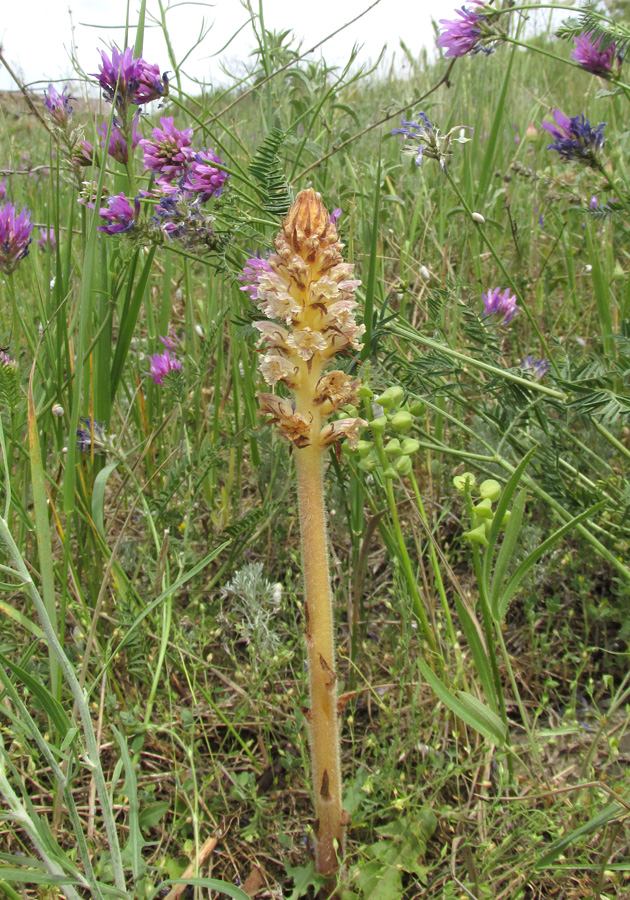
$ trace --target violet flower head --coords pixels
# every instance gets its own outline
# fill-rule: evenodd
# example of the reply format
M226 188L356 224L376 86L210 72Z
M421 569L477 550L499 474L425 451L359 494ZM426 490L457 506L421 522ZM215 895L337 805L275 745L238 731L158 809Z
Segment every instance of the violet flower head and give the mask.
M230 175L221 168L217 168L216 164L223 165L221 160L211 149L206 149L194 154L190 168L181 183L182 190L199 195L199 201L203 203L213 196L220 196L225 182Z
M164 385L164 378L171 372L181 370L181 362L174 357L170 355L169 349L165 349L164 354L155 354L148 357L151 363L151 368L149 374L156 384L161 386Z
M482 35L481 25L485 20L485 16L467 7L463 7L455 11L459 18L452 20L442 19L438 21L443 27L437 42L438 47L447 48L446 57L463 57L469 53L473 54L482 51L488 54L491 50L478 45ZM476 6L484 6L480 0L472 0Z
M83 453L105 453L105 427L89 417L82 417L76 431L77 443L77 449Z
M120 123L114 118L112 125L107 151L108 155L120 163L126 165L129 159L129 150L127 142L120 127ZM138 145L140 141L140 136L137 130L138 124L138 116L134 116L132 123L132 153ZM100 145L104 150L107 139L108 122L104 122L96 129L101 138Z
M499 287L490 290L487 294L482 294L482 300L484 304L483 318L496 314L503 315L503 324L508 324L514 317L519 308L516 303L516 297L506 288L502 295L501 290Z
M48 87L48 90L44 92L45 98L45 105L49 115L54 124L62 128L66 127L72 115L73 109L69 102L75 98L70 96L68 86L65 87L60 95L51 83Z
M616 50L614 43L604 49L600 50L601 36L593 41L593 32L588 32L574 38L575 48L570 57L576 61L587 71L595 75L605 76L611 72Z
M342 208L337 208L332 211L330 215L330 222L336 226L342 213Z
M56 247L56 237L55 230L51 228L40 228L40 236L37 240L37 243L41 250L45 250L49 248L54 251Z
M113 46L110 59L105 51L101 51L102 64L99 68L99 73L94 73L103 91L105 98L124 112L130 104L141 105L168 95L168 81L166 74L160 75L159 66L148 64L143 58L134 58L132 48L128 47L121 53Z
M71 163L78 167L83 167L92 166L94 159L94 146L85 140L79 140L72 149L71 154Z
M160 122L161 128L155 127L152 133L152 140L144 139L140 141L144 154L144 162L146 169L154 171L157 179L161 182L171 183L174 178L179 178L185 174L188 163L194 154L190 147L194 131L189 127L180 131L174 125L173 117L161 117Z
M9 368L13 370L17 370L18 365L16 360L10 357L6 351L0 351L0 367L5 368L5 367Z
M592 128L588 119L581 115L569 118L556 108L553 112L555 124L543 120L542 126L550 133L555 141L546 148L556 150L562 158L568 161L575 161L590 167L597 168L600 163L600 155L605 143L604 132L605 123L600 123L596 129Z
M171 327L168 332L167 336L158 335L159 340L161 341L167 351L174 351L180 346L181 342L177 336L173 328Z
M258 257L248 259L243 269L243 272L237 276L244 283L240 290L249 293L251 300L256 302L259 298L258 291L258 279L264 273L273 271L267 259Z
M538 382L549 370L549 362L544 359L534 359L532 355L530 355L521 362L520 367L523 370L530 373Z
M129 231L134 225L138 217L140 210L140 202L138 196L134 200L133 208L124 193L108 198L106 207L99 208L99 214L102 219L106 220L107 224L98 226L98 230L111 235Z
M29 252L29 246L32 240L32 224L30 220L30 212L25 206L17 216L16 209L11 203L6 203L0 211L0 270L6 274L10 274L17 268L19 263Z

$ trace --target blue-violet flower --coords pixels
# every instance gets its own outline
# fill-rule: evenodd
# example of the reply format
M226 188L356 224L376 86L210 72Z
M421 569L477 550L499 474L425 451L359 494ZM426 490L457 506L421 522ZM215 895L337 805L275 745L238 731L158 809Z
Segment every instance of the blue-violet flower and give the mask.
M516 297L510 294L509 289L505 289L502 295L499 287L490 290L487 294L482 294L482 300L484 304L483 318L497 313L503 315L503 324L508 324L514 317L519 308L516 303Z
M133 208L124 193L108 198L106 207L99 208L99 214L101 218L106 220L107 224L98 226L98 230L111 235L129 231L134 225L138 217L140 210L140 202L138 196L134 200Z
M16 209L11 203L6 203L0 211L0 271L9 274L15 270L22 259L29 254L29 246L32 240L32 224L30 220L30 212L25 206L17 216Z
M551 134L555 141L546 148L556 150L560 156L568 161L576 161L587 166L598 168L600 163L599 157L605 143L604 132L605 123L600 123L596 129L592 128L588 119L581 115L569 118L556 108L553 112L555 124L543 120L542 126Z

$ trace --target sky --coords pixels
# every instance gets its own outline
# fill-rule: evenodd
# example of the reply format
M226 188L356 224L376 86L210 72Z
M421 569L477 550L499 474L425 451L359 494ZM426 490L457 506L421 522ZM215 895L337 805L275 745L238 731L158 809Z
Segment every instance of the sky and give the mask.
M0 21L0 41L7 61L27 83L40 82L34 89L46 86L49 81L70 78L73 72L71 57L73 38L78 60L83 70L89 73L96 71L99 61L96 49L123 43L127 0L3 0ZM162 6L169 7L166 18L176 58L181 60L193 47L201 31L210 28L200 45L193 50L184 67L195 78L227 83L221 72L221 61L232 70L245 61L255 45L248 14L240 0L216 0L212 3L183 0L162 0ZM329 62L338 63L346 61L355 41L363 46L359 60L376 59L384 44L402 61L399 40L401 36L413 54L418 55L423 45L432 47L435 40L430 18L453 18L453 10L464 0L381 0L367 14L325 45L324 51ZM303 50L308 49L367 8L373 0L265 0L263 8L266 27L271 30L292 30L303 42ZM146 35L143 55L150 63L157 62L162 69L171 69L160 28L152 27ZM15 86L6 70L0 66L0 90L12 90ZM147 19L160 14L159 0L147 0ZM136 25L139 0L130 0L130 22ZM230 44L230 39L244 24L244 28ZM252 0L254 7L258 11L258 0Z

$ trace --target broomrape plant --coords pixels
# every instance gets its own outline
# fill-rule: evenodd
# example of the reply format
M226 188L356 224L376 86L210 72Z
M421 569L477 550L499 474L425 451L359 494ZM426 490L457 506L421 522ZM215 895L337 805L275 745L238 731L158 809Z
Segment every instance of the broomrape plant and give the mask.
M293 443L295 451L305 590L305 639L309 665L310 709L305 713L310 729L313 784L317 819L315 825L316 871L325 876L335 875L344 849L344 831L350 820L342 807L334 636L322 475L324 450L346 437L351 447L357 443L360 428L368 424L355 416L329 419L344 408L356 404L359 381L339 370L324 372L330 360L341 351L360 348L364 326L355 324L353 291L359 282L351 278L353 265L343 262L337 228L318 194L311 189L299 193L275 240L275 252L266 259L249 259L242 276L244 287L269 320L255 323L267 350L259 366L268 385L284 384L293 394L293 402L274 393L258 394L261 414L270 416L282 435Z

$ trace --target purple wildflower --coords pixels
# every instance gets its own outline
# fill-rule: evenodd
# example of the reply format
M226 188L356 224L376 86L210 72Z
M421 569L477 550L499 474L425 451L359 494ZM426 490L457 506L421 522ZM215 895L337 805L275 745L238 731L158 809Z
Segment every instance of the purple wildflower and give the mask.
M0 211L0 270L6 274L10 274L18 267L19 261L29 254L29 246L32 240L32 225L30 219L30 212L25 206L17 217L15 207L10 203L6 203Z
M502 295L499 287L490 290L487 294L482 294L482 298L484 305L483 318L497 313L504 316L503 324L508 324L514 317L519 308L516 303L516 297L510 294L509 289L505 289Z
M600 50L601 36L595 40L592 39L592 31L574 38L575 48L570 57L576 61L587 71L595 75L606 75L610 73L615 55L615 44L613 43L604 49Z
M485 17L469 8L464 7L455 11L460 18L452 20L439 19L440 24L444 26L437 42L438 47L447 48L446 57L462 57L469 53L476 53L481 50L487 53L491 51L478 45L481 35L481 23L485 22ZM482 0L472 0L476 6L483 6Z
M546 374L549 369L549 362L544 359L534 359L532 355L530 355L523 360L520 365L520 368L531 373L535 380L540 380Z
M466 143L470 139L463 136L464 129L461 125L453 127L448 133L441 135L438 128L433 125L426 114L420 111L418 121L400 120L403 127L390 130L392 135L402 134L405 142L412 141L418 145L414 147L404 147L402 152L409 152L415 156L415 166L421 166L425 156L437 160L442 171L446 171L447 156L452 153L451 142ZM454 137L455 132L459 132L459 137Z
M423 121L408 121L401 117L401 123L403 127L391 130L391 135L402 134L406 140L412 139L416 141L430 139L434 136L434 128L427 115L423 112L419 112L419 118ZM424 151L425 147L423 143L419 143L415 163L418 167L422 165Z
M68 86L65 87L60 95L51 83L48 87L48 91L44 91L45 99L45 105L51 119L56 125L62 128L68 125L69 120L72 115L73 109L69 101L75 99L70 96Z
M56 246L56 235L54 229L50 228L40 228L40 236L37 241L37 243L41 250L46 250L49 246L52 251Z
M108 155L120 163L126 165L129 159L129 152L127 142L120 127L120 123L114 118L112 125L109 142L107 148ZM131 135L132 145L132 152L137 147L140 141L140 136L137 130L138 124L138 116L134 116L132 123L132 131ZM108 127L108 123L104 122L96 129L101 138L100 145L104 150L107 137Z
M77 441L77 447L79 451L87 453L105 453L105 448L104 444L105 438L105 427L89 417L82 417L76 431Z
M198 194L200 202L205 202L213 196L218 196L222 192L225 181L229 178L229 174L215 165L223 165L221 160L210 148L194 154L189 171L181 182L181 186L184 191L191 193Z
M342 208L337 208L332 211L330 215L330 222L336 226L339 219L342 213Z
M96 76L107 100L115 104L122 111L126 110L129 104L141 105L168 95L168 80L166 74L160 75L159 66L148 64L143 58L134 58L132 49L128 47L121 53L114 47L109 58L105 51L101 51L102 64Z
M130 230L134 225L140 210L140 202L138 197L135 198L133 208L124 193L108 198L107 203L107 207L100 208L99 213L100 217L106 220L108 224L98 226L98 230L111 235L125 232Z
M599 155L604 146L605 141L603 129L606 123L600 123L597 129L592 128L588 119L581 115L569 118L556 108L553 112L555 124L543 120L542 125L552 136L556 140L546 148L556 150L560 156L568 161L574 160L588 166L596 168L599 166Z
M73 165L80 167L92 166L94 159L94 146L85 140L80 140L73 146L71 153L71 161Z
M266 272L272 271L271 266L267 259L257 257L247 260L242 273L237 276L244 284L239 290L249 293L251 300L258 301L258 282L259 276Z
M193 134L192 128L187 128L181 131L175 128L173 117L161 117L160 122L161 128L155 127L152 133L153 140L144 139L140 141L144 154L145 167L156 172L156 177L161 182L171 183L174 178L184 176L187 165L193 154L190 146Z
M181 369L181 362L170 355L168 347L163 354L155 354L148 357L151 363L151 368L149 374L153 379L155 383L162 386L164 383L164 377L173 371L177 371Z
M161 341L164 346L166 350L174 351L181 343L180 339L177 336L173 328L171 327L166 337L158 335L159 340Z

